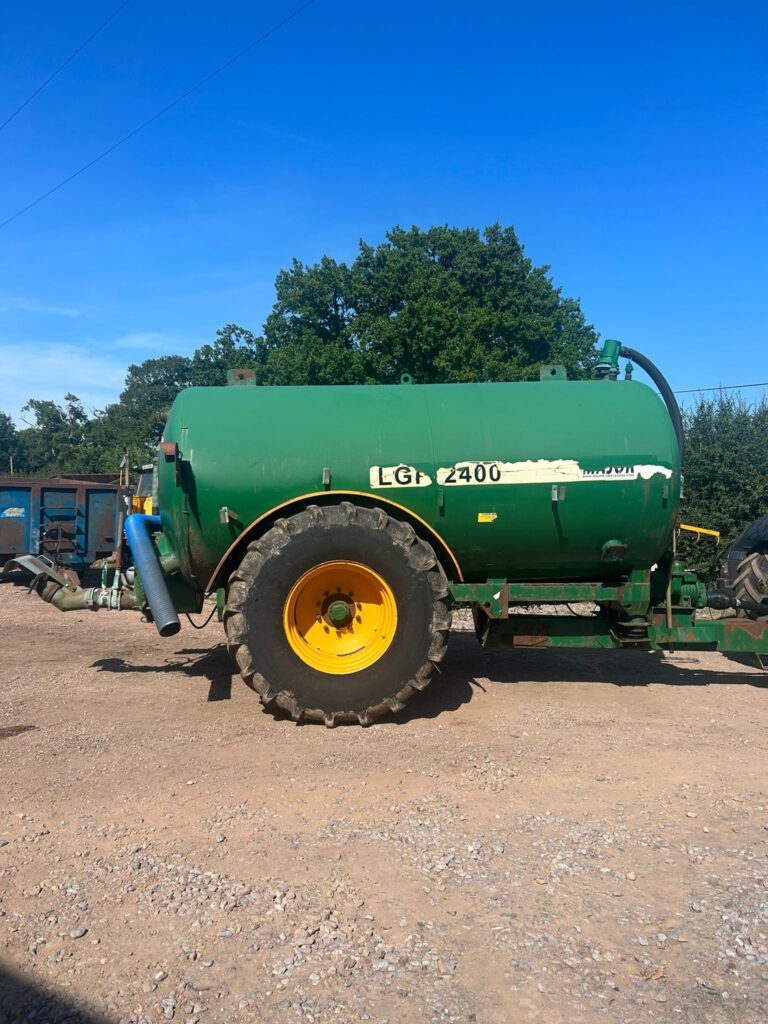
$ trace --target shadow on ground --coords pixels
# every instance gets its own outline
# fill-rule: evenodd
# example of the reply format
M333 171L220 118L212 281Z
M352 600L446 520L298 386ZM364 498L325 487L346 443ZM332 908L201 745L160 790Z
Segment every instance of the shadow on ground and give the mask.
M0 567L0 584L10 585L28 588L33 579L32 574L25 571L15 570L4 573L2 565Z
M628 686L662 685L681 686L718 684L768 686L768 672L743 673L740 666L757 668L751 655L724 654L724 670L716 670L702 665L694 651L683 651L664 654L655 651L558 649L490 648L479 651L473 635L468 633L451 634L451 645L446 659L459 671L468 671L474 676L491 679L496 683L594 683Z
M193 678L206 678L210 683L207 700L211 702L231 699L232 679L235 669L224 643L211 648L187 648L176 651L177 660L151 664L137 664L121 658L109 658L99 659L92 663L91 667L103 672L114 673L177 673Z
M483 680L492 680L494 684L543 683L584 683L623 686L667 685L671 686L738 685L768 687L768 673L743 673L735 665L754 665L748 656L733 654L734 671L703 668L694 653L680 652L671 660L657 652L565 650L485 649L479 647L472 633L455 631L451 634L448 652L426 691L410 702L404 711L390 721L403 724L416 719L434 718L445 712L453 711L471 699L474 688L484 689ZM212 648L185 648L175 652L175 659L158 664L136 664L121 658L100 659L91 665L100 671L119 673L177 673L194 679L203 678L209 681L207 701L230 700L234 668L225 645L220 644ZM288 718L278 711L274 717Z
M105 1018L93 1010L87 1008L75 998L66 998L43 987L34 979L22 974L5 964L0 963L0 1020L1 1024L62 1024L104 1024Z

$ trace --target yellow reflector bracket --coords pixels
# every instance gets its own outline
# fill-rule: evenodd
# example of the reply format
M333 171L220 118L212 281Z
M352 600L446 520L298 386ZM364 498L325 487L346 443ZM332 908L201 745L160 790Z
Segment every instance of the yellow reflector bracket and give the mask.
M685 524L679 524L678 528L681 530L690 532L697 535L697 540L700 540L702 536L712 537L717 545L720 541L720 532L713 530Z

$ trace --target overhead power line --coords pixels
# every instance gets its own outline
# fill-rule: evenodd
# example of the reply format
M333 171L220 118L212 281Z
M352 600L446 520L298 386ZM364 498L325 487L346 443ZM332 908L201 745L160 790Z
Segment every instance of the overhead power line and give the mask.
M0 124L0 132L37 96L50 84L52 80L73 61L79 54L116 16L127 4L130 0L124 0L112 12L64 61Z
M728 386L722 386L706 388L699 388L676 391L673 394L688 394L704 392L711 392L733 390L737 390L758 387L768 387L768 382L762 382Z
M127 142L224 71L278 31L315 2L313 0L306 1L248 45L226 61L133 130L34 200L0 223L1 229L43 201Z

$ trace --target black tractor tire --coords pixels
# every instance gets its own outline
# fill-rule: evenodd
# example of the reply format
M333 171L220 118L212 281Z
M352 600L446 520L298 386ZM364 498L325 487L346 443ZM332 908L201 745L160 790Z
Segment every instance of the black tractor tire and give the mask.
M739 564L736 578L733 584L733 591L739 599L760 603L768 599L768 555L758 552L751 554ZM750 618L762 620L768 617L768 605L764 616L753 612L746 612Z
M249 545L239 566L230 576L223 619L229 649L246 683L258 693L265 707L284 709L297 722L303 719L318 721L329 727L345 721L367 725L388 711L398 712L410 698L427 686L435 666L445 656L450 620L448 581L431 545L420 538L409 524L392 518L380 508L364 508L347 502L323 507L313 506L289 518L277 520L270 530ZM282 621L289 594L306 573L336 559L359 565L377 574L388 585L397 609L397 625L388 647L373 664L348 674L330 674L307 663L292 647Z

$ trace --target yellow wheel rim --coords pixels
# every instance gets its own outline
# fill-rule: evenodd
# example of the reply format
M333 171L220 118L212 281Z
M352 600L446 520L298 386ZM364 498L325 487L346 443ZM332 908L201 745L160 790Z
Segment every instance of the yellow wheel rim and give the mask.
M321 672L339 675L350 674L372 666L386 652L393 640L397 625L397 607L391 588L375 571L359 563L343 561L332 561L318 565L303 575L290 590L284 606L283 623L285 634L292 649L304 663Z

